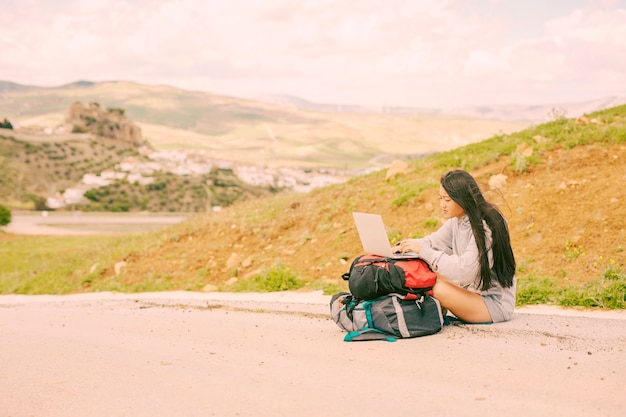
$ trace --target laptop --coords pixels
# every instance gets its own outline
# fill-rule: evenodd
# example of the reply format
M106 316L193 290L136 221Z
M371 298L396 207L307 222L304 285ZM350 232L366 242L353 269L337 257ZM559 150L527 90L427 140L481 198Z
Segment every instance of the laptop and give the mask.
M395 259L404 258L418 258L417 254L413 252L408 252L403 254L399 253L393 253L385 227L381 215L368 213L352 212L355 223L362 245L364 252Z

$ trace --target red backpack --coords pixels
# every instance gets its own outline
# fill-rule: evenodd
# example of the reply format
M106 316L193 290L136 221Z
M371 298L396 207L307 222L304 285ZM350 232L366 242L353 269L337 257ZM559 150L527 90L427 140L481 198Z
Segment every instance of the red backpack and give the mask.
M389 258L371 254L365 254L355 258L350 267L349 272L343 274L342 278L348 281L350 293L358 299L369 300L392 293L399 294L411 298L431 292L432 288L436 284L437 275L426 261L418 258Z

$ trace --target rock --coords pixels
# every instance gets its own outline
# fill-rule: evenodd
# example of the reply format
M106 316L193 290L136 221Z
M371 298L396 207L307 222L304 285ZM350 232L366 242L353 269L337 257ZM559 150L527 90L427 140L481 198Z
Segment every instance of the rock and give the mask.
M240 265L241 259L241 257L236 253L232 253L228 259L226 263L226 267L227 269L231 269L235 268Z
M236 277L232 277L226 281L225 284L225 285L229 286L235 284L238 280L238 278Z
M247 268L251 266L252 265L254 260L253 256L250 256L244 260L241 264L241 265L243 268Z
M261 274L262 270L262 268L258 268L254 270L249 272L242 277L242 279L249 279L257 275Z
M517 153L526 157L532 156L533 152L533 148L527 144L526 143L522 143L517 146L516 151Z
M489 180L489 185L491 189L500 189L504 188L506 184L507 176L502 174L498 174L491 176Z
M394 160L391 164L387 171L386 176L386 181L400 175L407 174L410 170L410 166L407 162L400 160Z
M115 275L118 276L121 272L122 268L123 268L128 264L124 261L117 262L114 266Z
M218 287L216 285L210 284L208 284L204 286L201 291L204 292L216 292L218 291Z

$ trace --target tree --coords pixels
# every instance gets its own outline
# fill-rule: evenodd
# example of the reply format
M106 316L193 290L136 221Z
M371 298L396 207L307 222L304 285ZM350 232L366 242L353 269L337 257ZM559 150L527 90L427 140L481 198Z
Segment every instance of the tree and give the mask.
M0 206L0 226L3 226L8 225L11 221L11 211L7 208L1 205Z
M7 119L5 117L3 122L0 122L0 128L13 129L11 122Z

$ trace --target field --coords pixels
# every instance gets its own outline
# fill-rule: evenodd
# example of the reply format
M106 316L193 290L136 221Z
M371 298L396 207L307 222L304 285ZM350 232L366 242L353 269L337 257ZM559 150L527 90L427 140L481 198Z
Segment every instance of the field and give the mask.
M350 214L351 210L377 212L384 216L391 242L406 236L421 236L438 228L441 222L436 196L439 176L452 167L466 168L479 179L488 197L500 206L509 222L518 266L518 304L552 304L608 308L624 308L626 301L625 249L626 245L626 191L622 185L626 180L626 105L576 119L561 119L507 135L501 135L412 162L408 170L392 178L386 178L386 170L354 178L346 183L315 190L307 194L289 194L263 198L237 204L220 212L193 216L183 223L154 232L118 237L72 239L19 237L5 234L0 255L0 293L67 293L111 290L127 292L175 290L212 291L263 291L280 289L323 290L330 293L347 288L340 277L361 248ZM498 190L491 189L488 182L496 175L504 175L507 179ZM55 263L72 264L71 271L49 265L44 259L56 259ZM28 248L39 262L20 262ZM51 281L44 277L57 276Z

